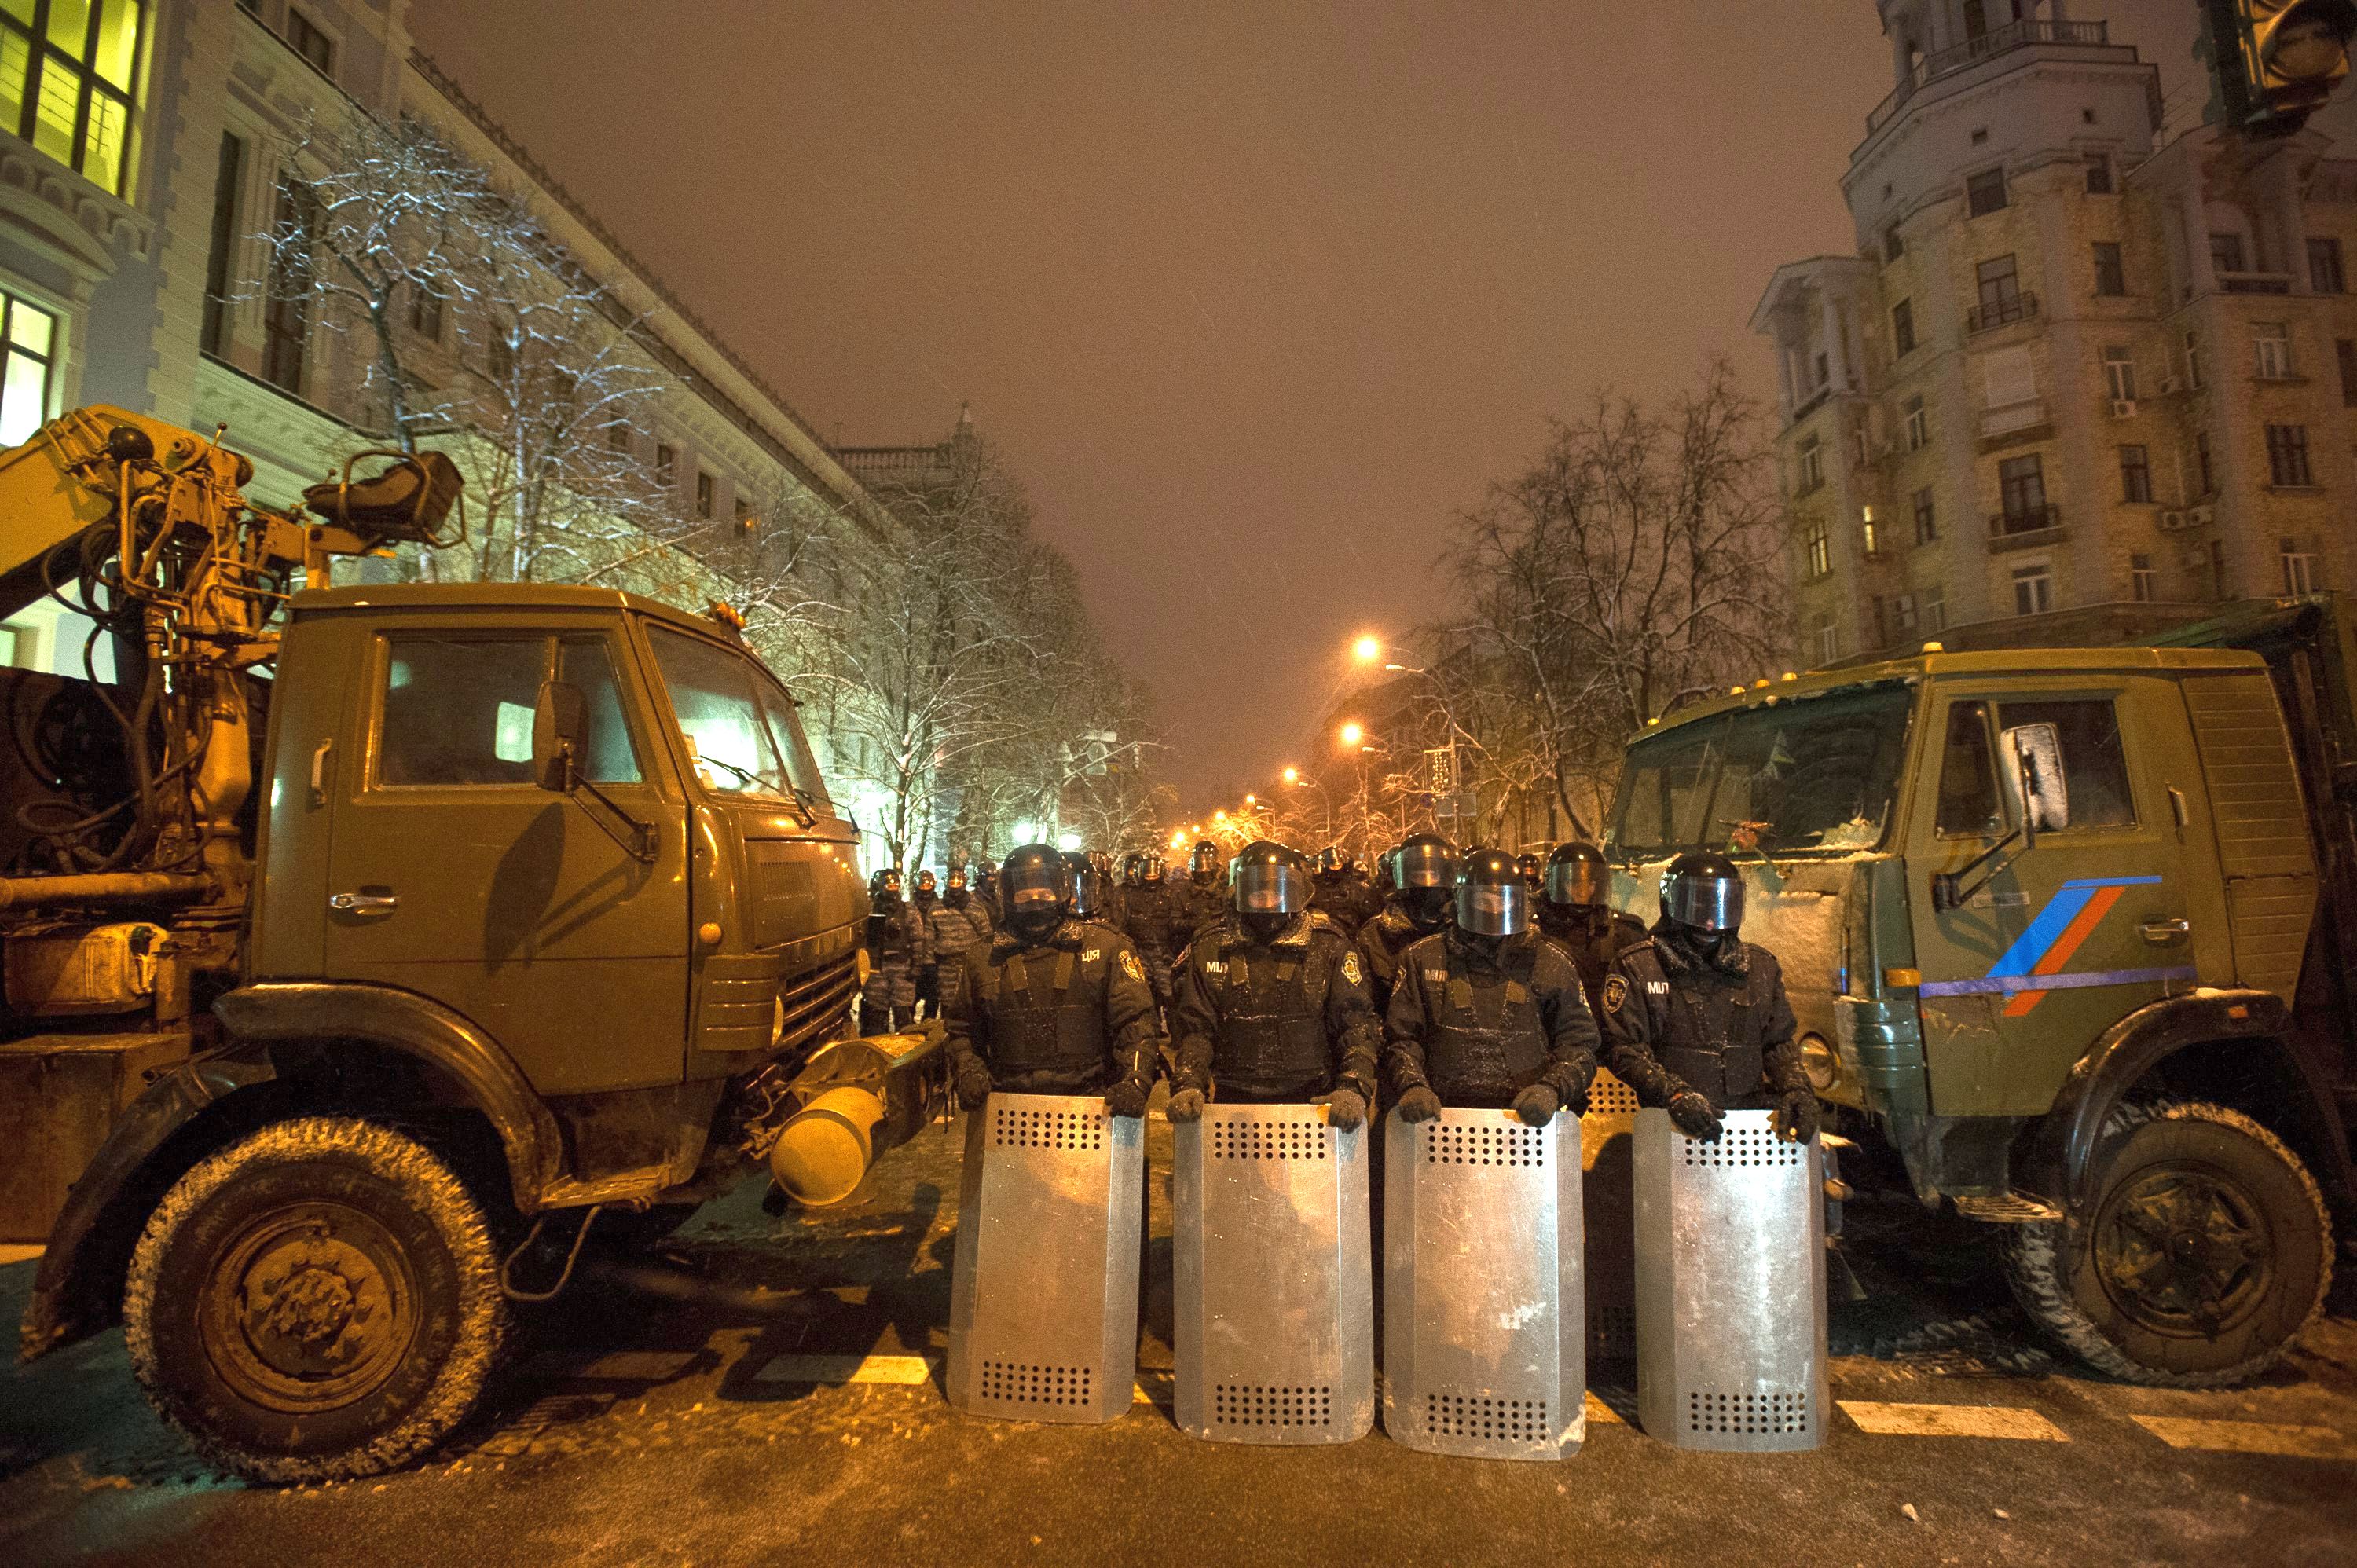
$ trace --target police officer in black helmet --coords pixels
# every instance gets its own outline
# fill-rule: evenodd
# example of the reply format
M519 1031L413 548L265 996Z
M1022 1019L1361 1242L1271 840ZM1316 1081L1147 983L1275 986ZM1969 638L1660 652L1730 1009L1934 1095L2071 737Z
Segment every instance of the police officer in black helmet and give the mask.
M1346 1131L1361 1125L1374 1101L1382 1035L1358 953L1329 917L1311 908L1312 878L1306 858L1290 848L1264 841L1245 847L1230 863L1232 909L1221 922L1199 934L1182 960L1177 979L1176 1062L1168 1114L1173 1122L1200 1119L1208 1096L1230 1102L1289 1103L1324 1100L1332 1124Z
M1381 912L1361 926L1355 941L1367 972L1371 993L1380 1015L1388 1005L1403 953L1415 941L1440 930L1449 918L1461 858L1454 845L1437 834L1421 833L1408 838L1385 859L1394 889Z
M1552 850L1544 866L1537 918L1542 933L1563 947L1573 958L1592 1012L1600 1012L1602 983L1620 952L1646 939L1643 923L1609 907L1610 871L1598 848L1587 843L1566 843Z
M1143 1115L1161 1045L1155 1006L1137 954L1126 938L1074 912L1089 895L1076 892L1066 859L1049 845L1033 844L1011 852L998 872L1006 923L989 942L968 949L956 983L944 983L945 1049L961 1106L978 1109L992 1090L1062 1095L1103 1094L1114 1115L1135 1118Z
M1228 897L1218 847L1211 840L1200 840L1193 846L1189 865L1189 880L1176 901L1180 915L1174 924L1174 950L1181 950L1202 929L1225 918Z
M1772 1108L1777 1133L1789 1141L1809 1142L1819 1130L1819 1107L1806 1079L1795 1038L1796 1026L1774 955L1739 937L1745 897L1740 872L1724 854L1692 852L1673 860L1663 879L1661 915L1646 940L1620 952L1601 989L1601 1018L1609 1068L1636 1091L1642 1105L1665 1107L1678 1128L1692 1138L1716 1139L1725 1110Z
M1544 1125L1560 1108L1584 1113L1589 1084L1597 1069L1598 1032L1569 955L1541 937L1530 921L1530 892L1512 855L1479 848L1467 854L1456 885L1452 925L1406 949L1385 1018L1392 1077L1401 1119L1412 1122L1432 1120L1445 1107L1509 1107L1528 1124Z

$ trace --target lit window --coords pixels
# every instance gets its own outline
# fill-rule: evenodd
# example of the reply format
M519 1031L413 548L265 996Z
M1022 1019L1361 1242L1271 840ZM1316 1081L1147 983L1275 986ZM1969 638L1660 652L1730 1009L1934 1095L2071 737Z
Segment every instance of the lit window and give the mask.
M2025 616L2048 612L2053 607L2051 567L2042 563L2015 568L2012 574L2017 614Z
M55 360L57 319L51 313L13 295L0 295L0 342L5 342L5 369L0 371L0 446L16 446L29 438L48 417Z
M0 113L21 138L116 196L127 195L135 80L146 9L145 0L8 0L0 5Z
M2253 325L2255 375L2262 380L2286 380L2293 376L2290 346L2286 324L2279 322L2260 322Z
M2280 541L2280 553L2285 593L2293 596L2306 596L2315 593L2318 587L2317 555L2313 553L2299 551L2294 539L2286 538Z
M1862 509L1861 530L1862 545L1864 553L1870 556L1878 553L1880 542L1873 510L1870 506Z
M1803 539L1807 577L1813 579L1824 576L1831 572L1829 537L1824 522L1820 520L1812 520L1807 525Z
M733 500L734 521L740 533L748 535L755 530L756 521L751 506L746 499L739 497Z

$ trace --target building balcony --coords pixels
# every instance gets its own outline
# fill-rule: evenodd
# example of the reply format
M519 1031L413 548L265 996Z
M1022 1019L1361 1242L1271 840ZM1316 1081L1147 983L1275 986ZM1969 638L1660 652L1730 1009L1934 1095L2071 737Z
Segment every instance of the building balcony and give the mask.
M2040 46L2101 49L2132 61L2136 58L2131 46L2110 46L2106 24L2100 21L2058 21L2022 20L1986 31L1984 36L1919 59L1908 77L1867 116L1867 136L1870 139L1926 87L1963 74L2003 56Z
M1975 336L2005 326L2036 319L2039 313L2038 295L2032 291L2023 291L1971 309L1967 313L1967 336Z
M1989 517L1989 553L1993 554L2062 542L2068 536L2058 508L2049 503L2001 511Z

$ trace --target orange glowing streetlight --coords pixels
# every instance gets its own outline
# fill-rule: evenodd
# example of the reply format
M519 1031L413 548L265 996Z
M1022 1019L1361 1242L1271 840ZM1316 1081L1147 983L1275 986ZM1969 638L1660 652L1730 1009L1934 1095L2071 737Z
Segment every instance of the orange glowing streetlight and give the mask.
M1224 823L1227 820L1228 814L1223 809L1215 811L1213 815L1215 823Z
M1344 724L1340 728L1339 735L1341 744L1346 746L1357 746L1362 743L1364 736L1363 727L1354 720Z
M1299 769L1293 766L1287 766L1282 771L1282 780L1288 785L1294 785L1298 783L1300 779Z
M1256 795L1248 792L1243 799L1244 804L1247 808L1256 806Z
M1353 645L1353 654L1356 660L1362 663L1372 663L1382 656L1383 646L1379 639L1371 634L1359 637Z

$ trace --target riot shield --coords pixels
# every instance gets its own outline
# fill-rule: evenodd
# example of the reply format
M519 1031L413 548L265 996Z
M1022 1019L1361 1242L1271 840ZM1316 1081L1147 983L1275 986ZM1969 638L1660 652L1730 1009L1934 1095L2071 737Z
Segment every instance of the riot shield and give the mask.
M1213 1105L1197 1122L1176 1124L1173 1174L1175 1411L1178 1425L1198 1437L1224 1442L1295 1445L1347 1442L1366 1434L1373 1423L1372 1272L1369 1233L1368 1129L1341 1132L1328 1125L1322 1105Z
M1638 1103L1634 1091L1608 1070L1598 1069L1590 1086L1588 1110L1580 1119L1580 1151L1582 1159L1587 1355L1591 1360L1631 1361L1636 1354L1635 1327L1633 1197L1631 1180L1632 1134Z
M946 1389L951 1404L970 1413L1014 1420L1072 1423L1111 1422L1129 1411L1135 1394L1144 1189L1143 1121L1112 1117L1101 1098L995 1093L969 1118L954 1258Z
M1639 1112L1634 1144L1639 1415L1645 1433L1680 1448L1751 1452L1807 1450L1822 1444L1826 1410L1826 1300L1820 1147L1779 1141L1765 1111L1729 1111L1718 1139L1706 1144L1678 1133L1663 1110Z
M1567 1115L1532 1128L1505 1110L1448 1109L1434 1121L1411 1125L1390 1114L1384 1127L1384 1427L1393 1439L1410 1448L1469 1456L1552 1460L1578 1450L1586 1431L1580 1126Z

